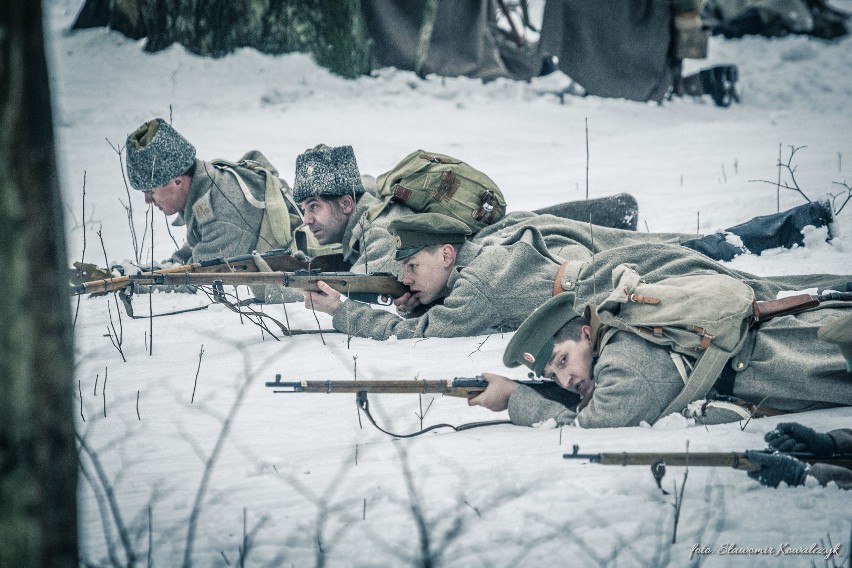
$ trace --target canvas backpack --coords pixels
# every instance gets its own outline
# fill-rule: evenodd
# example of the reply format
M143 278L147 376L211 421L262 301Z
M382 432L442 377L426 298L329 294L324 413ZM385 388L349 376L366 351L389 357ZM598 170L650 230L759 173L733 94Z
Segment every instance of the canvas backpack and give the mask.
M494 181L482 172L462 161L447 155L418 150L403 158L393 169L377 177L377 197L383 201L383 206L373 213L373 219L392 202L400 202L417 212L431 212L443 214L459 220L468 225L474 234L502 218L506 211L506 203L503 194Z
M701 273L670 277L654 282L645 282L632 264L620 264L612 273L613 291L595 310L605 328L598 347L600 351L617 331L627 331L655 344L668 348L684 382L684 388L659 417L683 410L690 403L705 396L718 378L728 360L742 349L751 323L755 298L753 289L734 277L716 273Z
M265 210L262 220L256 248L257 252L262 253L278 248L299 250L312 257L340 252L340 245L320 245L311 232L302 226L302 219L300 211L287 184L278 177L276 171L267 167L255 160L243 159L238 162L231 162L219 159L210 162L217 168L228 172L234 176L247 202L254 207ZM242 168L265 176L265 192L263 201L256 199L251 192L242 176L237 171Z

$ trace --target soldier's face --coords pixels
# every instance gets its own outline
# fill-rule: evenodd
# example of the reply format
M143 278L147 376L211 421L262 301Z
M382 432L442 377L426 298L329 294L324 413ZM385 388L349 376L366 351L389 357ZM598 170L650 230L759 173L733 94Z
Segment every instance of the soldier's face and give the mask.
M354 210L354 202L351 196L345 196L336 199L328 200L316 197L309 198L300 202L303 212L303 223L308 226L319 243L323 245L342 242L344 232L350 216Z
M544 369L543 375L554 380L565 389L585 397L593 391L593 382L591 374L592 352L589 326L583 326L580 339L576 341L570 339L554 344L552 355Z
M171 215L184 210L187 201L189 185L189 178L185 176L181 176L144 193L145 201L146 204L153 204L167 215Z
M451 272L455 264L455 249L450 245L443 245L439 247L426 247L402 262L402 274L401 281L411 289L413 297L419 300L421 304L430 304L442 296Z

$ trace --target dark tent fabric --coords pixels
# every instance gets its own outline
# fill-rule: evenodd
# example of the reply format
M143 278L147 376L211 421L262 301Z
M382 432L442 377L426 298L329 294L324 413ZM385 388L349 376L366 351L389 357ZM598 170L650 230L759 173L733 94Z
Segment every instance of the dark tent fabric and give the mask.
M602 97L623 98L639 101L661 101L672 85L673 77L668 55L672 32L671 27L672 18L671 3L664 0L604 0L593 2L582 0L546 0L540 42L540 51L558 57L558 68L583 87L588 94Z
M530 71L512 61L509 68L503 61L500 50L506 48L505 41L495 37L491 23L495 20L491 0L438 0L434 25L423 73L452 77L465 76L489 80L502 77L527 79L538 73L541 61L536 51L528 49L524 55L531 58ZM421 28L423 23L426 3L409 0L361 0L362 13L367 34L373 42L372 68L391 67L407 70L415 70Z

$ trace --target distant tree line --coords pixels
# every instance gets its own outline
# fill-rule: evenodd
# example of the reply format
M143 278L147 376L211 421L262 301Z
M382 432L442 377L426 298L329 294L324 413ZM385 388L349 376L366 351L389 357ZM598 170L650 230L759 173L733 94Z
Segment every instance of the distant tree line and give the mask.
M177 42L191 52L202 56L221 57L241 47L251 47L265 53L276 54L295 52L312 53L318 64L340 75L350 78L369 73L369 43L364 31L359 0L86 0L73 25L74 29L107 26L133 39L146 39L145 49L152 52L164 49Z

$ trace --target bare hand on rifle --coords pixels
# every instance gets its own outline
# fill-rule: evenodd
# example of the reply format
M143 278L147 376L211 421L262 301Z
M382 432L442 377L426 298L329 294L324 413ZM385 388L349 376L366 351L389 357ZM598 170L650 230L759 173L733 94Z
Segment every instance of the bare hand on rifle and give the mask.
M319 292L303 291L305 300L304 304L306 308L325 313L329 315L333 316L342 304L341 294L332 288L323 281L318 281L317 286L320 290Z
M469 406L480 406L496 412L505 411L508 407L509 399L511 395L518 386L518 383L503 376L490 373L483 373L482 376L488 383L487 389L477 396L472 398L468 399Z

